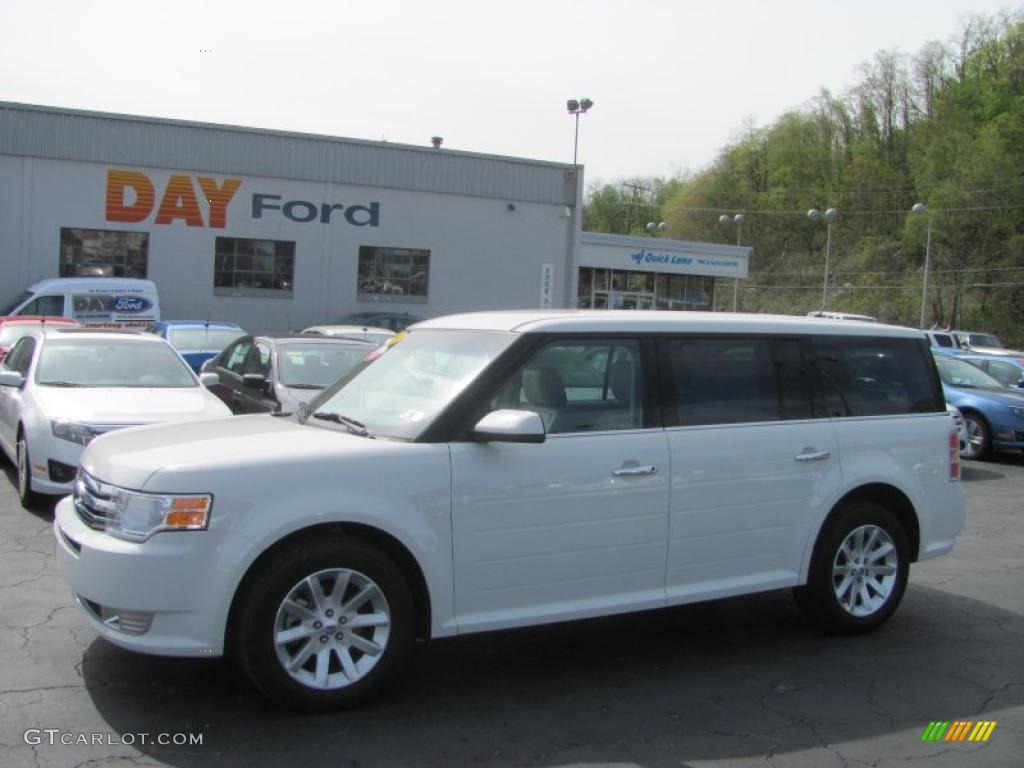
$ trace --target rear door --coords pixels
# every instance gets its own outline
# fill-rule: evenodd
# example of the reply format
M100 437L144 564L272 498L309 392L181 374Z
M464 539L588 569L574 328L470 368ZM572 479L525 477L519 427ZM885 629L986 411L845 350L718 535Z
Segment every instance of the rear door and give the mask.
M666 410L665 423L671 457L672 477L667 569L667 591L670 604L789 586L798 583L807 538L841 482L834 430L823 412L815 412L806 341L796 338L714 336L667 338L661 342L660 355Z

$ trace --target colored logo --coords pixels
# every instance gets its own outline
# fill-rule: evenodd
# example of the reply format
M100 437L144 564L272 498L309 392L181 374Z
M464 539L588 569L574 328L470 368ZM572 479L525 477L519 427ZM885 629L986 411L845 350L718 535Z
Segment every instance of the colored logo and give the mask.
M110 311L122 313L136 313L148 310L152 305L151 301L143 297L125 296L119 296L111 299L109 305Z
M988 741L998 721L931 721L920 738L922 742L955 741L960 742L964 741L981 742Z

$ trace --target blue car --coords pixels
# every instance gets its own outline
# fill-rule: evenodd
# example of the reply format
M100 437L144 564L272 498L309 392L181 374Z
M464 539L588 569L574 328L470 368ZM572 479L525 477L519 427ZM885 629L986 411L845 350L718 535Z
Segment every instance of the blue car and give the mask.
M245 335L246 331L234 323L211 321L159 321L150 326L150 331L166 339L182 356L194 371L199 372L203 363L216 355L232 342Z
M993 377L963 359L940 355L933 355L941 379L946 401L960 410L964 418L967 434L967 444L961 454L964 458L979 459L988 456L993 450L1024 449L1024 392L1006 387Z

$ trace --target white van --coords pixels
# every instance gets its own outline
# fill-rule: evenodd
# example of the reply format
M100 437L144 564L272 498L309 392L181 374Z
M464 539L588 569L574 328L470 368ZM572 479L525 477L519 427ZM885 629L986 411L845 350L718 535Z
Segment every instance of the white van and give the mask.
M77 320L83 325L122 328L145 328L160 318L158 293L155 284L148 280L128 278L81 277L45 279L32 285L0 315L37 315L71 317Z
M154 654L205 657L232 653L261 692L290 707L316 709L354 703L396 675L416 640L664 607L792 587L799 606L812 621L834 634L859 634L878 627L894 612L906 589L910 563L949 553L965 521L957 429L946 409L940 380L922 331L867 323L839 323L751 314L563 310L465 314L423 321L295 412L121 430L95 439L83 453L75 494L58 503L54 525L58 564L83 615L96 632L121 647Z

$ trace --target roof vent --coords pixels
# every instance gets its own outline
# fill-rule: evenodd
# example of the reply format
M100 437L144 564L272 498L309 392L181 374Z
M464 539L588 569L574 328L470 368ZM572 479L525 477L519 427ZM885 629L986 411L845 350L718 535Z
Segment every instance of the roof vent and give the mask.
M443 142L443 137L439 136L433 136L431 139L431 143L435 149L440 149Z

